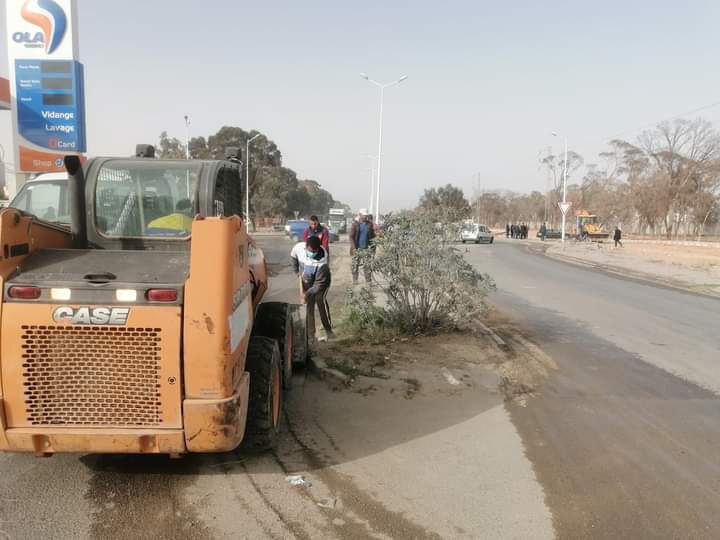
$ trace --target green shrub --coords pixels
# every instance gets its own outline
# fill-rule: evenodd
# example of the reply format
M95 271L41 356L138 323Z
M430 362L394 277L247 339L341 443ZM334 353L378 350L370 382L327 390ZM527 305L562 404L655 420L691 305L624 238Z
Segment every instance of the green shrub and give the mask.
M483 314L486 306L483 299L495 288L493 280L486 274L482 274L466 261L463 255L455 246L459 237L459 224L436 223L437 216L419 212L407 212L393 217L386 223L383 234L376 239L374 250L364 253L373 270L373 284L386 300L384 307L377 307L374 292L366 287L349 291L346 301L348 323L354 333L369 332L375 335L386 333L390 335L424 333L439 329L457 329Z

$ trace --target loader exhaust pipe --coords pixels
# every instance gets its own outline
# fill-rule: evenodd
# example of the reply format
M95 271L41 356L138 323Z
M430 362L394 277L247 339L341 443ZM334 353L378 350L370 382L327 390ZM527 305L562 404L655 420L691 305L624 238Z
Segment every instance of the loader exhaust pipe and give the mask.
M64 164L69 176L68 190L69 208L71 220L71 231L74 248L83 249L87 248L87 221L85 198L85 180L82 165L79 156L73 155L64 156Z

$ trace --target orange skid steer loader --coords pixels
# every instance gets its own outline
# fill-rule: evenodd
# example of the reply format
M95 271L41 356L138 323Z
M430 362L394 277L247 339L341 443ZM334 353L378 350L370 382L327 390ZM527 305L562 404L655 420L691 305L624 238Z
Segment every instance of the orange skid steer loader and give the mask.
M288 303L260 303L269 283L263 253L246 233L241 219L243 195L239 159L208 161L156 160L152 146L139 145L135 158L95 158L82 165L75 155L64 158L69 177L67 191L71 219L67 226L46 222L12 208L0 210L0 284L3 293L0 315L0 450L45 455L61 452L182 454L189 452L221 452L235 449L247 434L252 445L271 447L279 432L284 391L290 386L293 362L305 361L307 338Z

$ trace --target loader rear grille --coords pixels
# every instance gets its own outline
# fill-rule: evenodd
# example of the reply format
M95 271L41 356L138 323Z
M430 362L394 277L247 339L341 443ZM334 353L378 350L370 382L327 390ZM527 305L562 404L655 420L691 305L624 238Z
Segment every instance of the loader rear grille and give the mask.
M24 397L28 422L33 425L151 426L159 425L161 421L160 369L161 365L161 329L93 326L22 326L23 370Z

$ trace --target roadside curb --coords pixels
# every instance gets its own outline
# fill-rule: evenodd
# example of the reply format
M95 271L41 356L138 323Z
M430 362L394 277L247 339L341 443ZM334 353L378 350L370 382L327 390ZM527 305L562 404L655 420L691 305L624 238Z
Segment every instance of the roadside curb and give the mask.
M634 272L624 268L592 262L572 256L550 253L546 250L533 249L532 247L527 248L540 255L544 256L551 259L582 267L598 270L614 275L642 282L653 285L658 285L674 289L715 299L720 298L720 293L709 291L696 289L692 284L664 278L640 272Z
M348 376L336 369L329 367L323 359L319 358L312 354L308 357L308 362L312 371L318 375L320 379L331 379L344 385L349 385L353 380Z
M480 321L476 321L481 330L485 333L491 336L492 338L499 347L504 348L508 346L506 342L492 329Z

